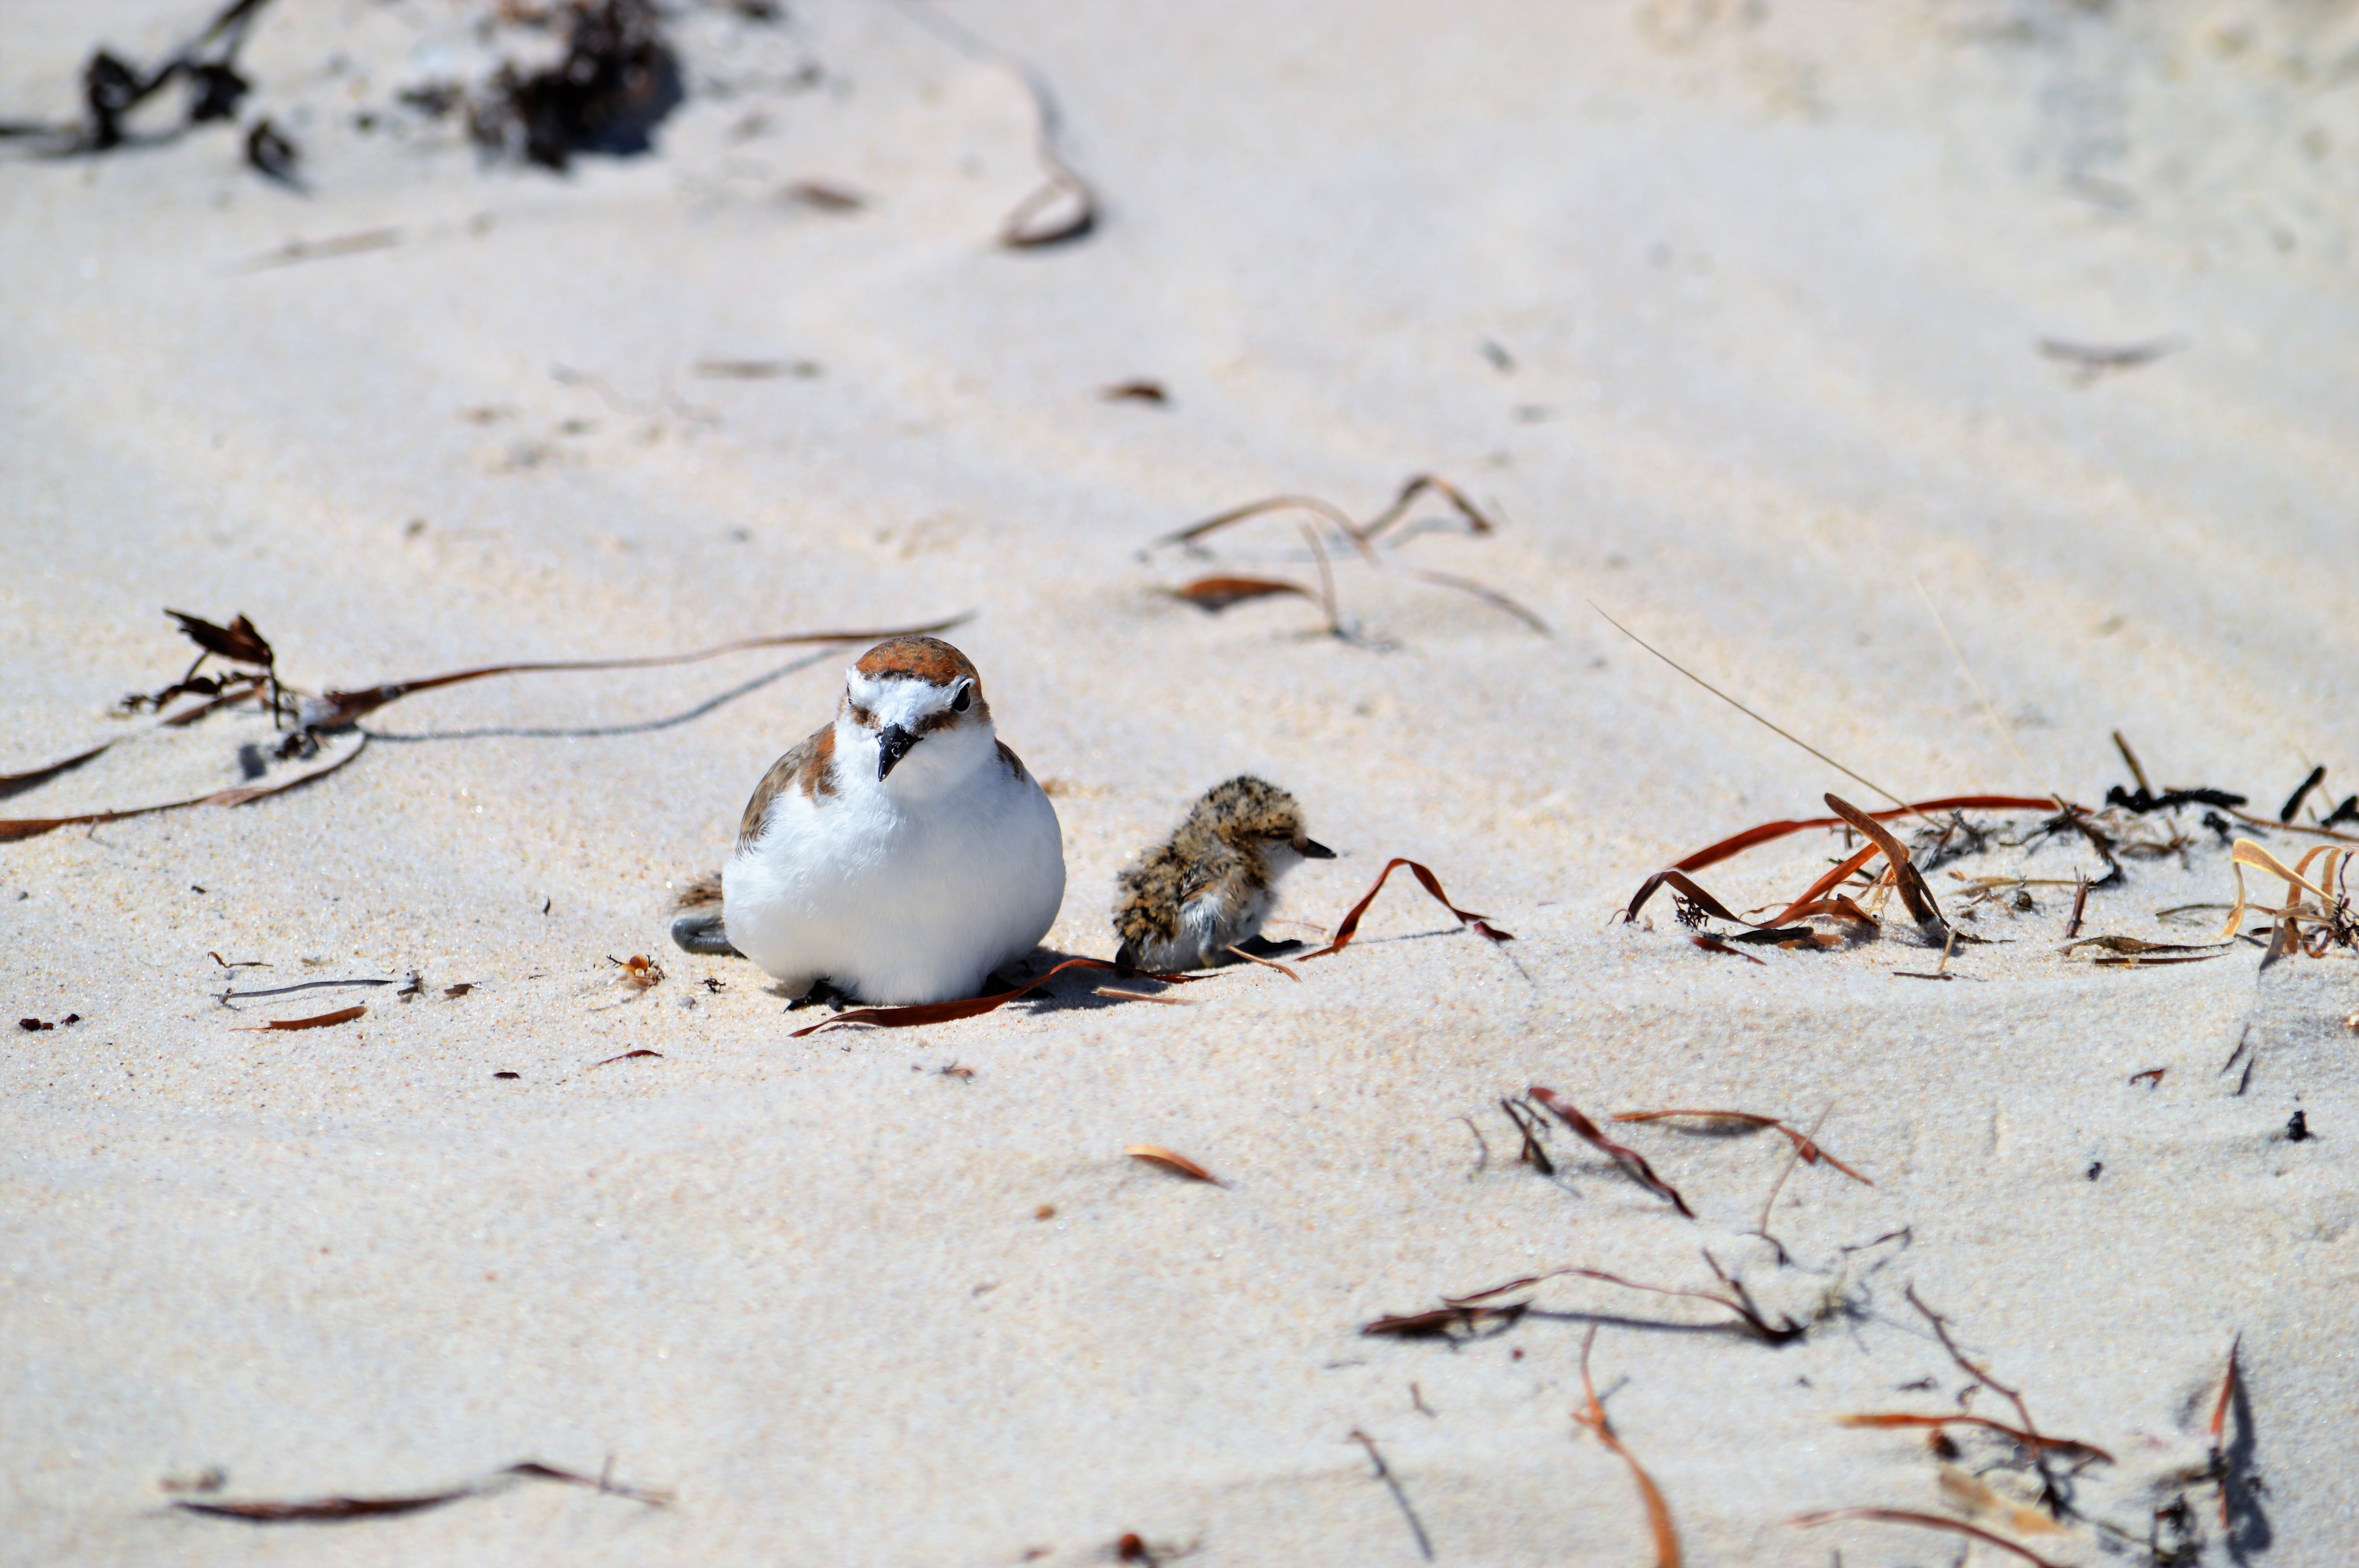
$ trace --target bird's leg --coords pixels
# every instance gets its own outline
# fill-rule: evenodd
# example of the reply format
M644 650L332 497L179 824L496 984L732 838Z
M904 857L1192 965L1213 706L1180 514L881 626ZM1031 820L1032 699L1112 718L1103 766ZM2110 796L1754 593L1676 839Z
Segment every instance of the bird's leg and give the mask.
M682 950L694 955L735 957L744 956L731 944L724 926L723 911L716 906L684 911L675 917L670 927L671 940Z

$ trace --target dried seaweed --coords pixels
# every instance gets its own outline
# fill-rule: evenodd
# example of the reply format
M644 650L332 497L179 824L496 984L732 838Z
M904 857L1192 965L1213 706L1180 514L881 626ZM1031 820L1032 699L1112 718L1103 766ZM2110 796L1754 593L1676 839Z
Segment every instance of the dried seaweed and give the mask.
M2307 796L2321 784L2327 773L2327 768L2322 763L2314 768L2287 799L2278 815L2279 824L2290 825Z
M1642 1155L1607 1138L1593 1120L1549 1088L1535 1085L1527 1089L1527 1097L1556 1115L1571 1130L1614 1161L1642 1187L1670 1203L1681 1216L1693 1219L1695 1216L1680 1194L1659 1178Z
M1226 1184L1197 1162L1162 1146L1151 1144L1134 1144L1126 1147L1125 1152L1128 1157L1158 1166L1190 1179L1219 1186Z
M637 1048L591 1064L591 1068L602 1067L614 1063L640 1058L662 1058L662 1053L647 1048Z
M527 73L505 63L483 95L469 103L469 132L478 146L562 172L579 152L629 156L652 151L651 131L684 100L679 61L664 32L662 13L650 0L582 0L563 8L566 52L555 65Z
M1487 917L1452 905L1435 875L1425 865L1401 857L1389 860L1367 893L1343 917L1328 945L1300 957L1298 963L1340 952L1353 941L1362 918L1381 891L1394 870L1407 866L1429 893L1468 928L1495 945L1514 941L1513 935L1491 925Z
M1829 792L1824 797L1828 806L1846 822L1870 838L1883 850L1900 897L1927 941L1945 944L1951 934L1920 871L1913 864L1909 849L1870 815Z
M1655 1549L1657 1568L1680 1568L1680 1547L1667 1504L1655 1482L1614 1433L1597 1395L1590 1370L1590 1358L1597 1331L1593 1325L1584 1339L1580 1364L1585 1408L1573 1412L1573 1420L1594 1435L1628 1465L1642 1497Z
M504 1491L521 1480L543 1480L580 1487L656 1507L667 1507L672 1499L669 1492L616 1483L605 1476L589 1476L531 1460L503 1467L479 1479L434 1492L369 1498L333 1496L293 1501L176 1501L175 1508L192 1513L256 1524L342 1522L415 1512Z
M332 1026L353 1021L364 1015L367 1011L365 1004L356 1004L325 1013L295 1020L275 1020L256 1027L240 1032L297 1031Z
M1820 818L1774 821L1761 824L1717 842L1674 862L1672 869L1687 872L1698 871L1761 844L1802 831L1846 826L1846 819L1837 815ZM2049 798L1991 795L1977 795L1925 800L1864 814L1878 821L1912 815L1929 818L1930 813L1953 810L2053 811L2056 803Z
M1691 933L1690 938L1691 944L1704 951L1742 959L1758 967L1765 966L1765 960L1741 951L1718 937L1703 933Z
M1311 591L1297 584L1280 579L1234 576L1213 576L1196 579L1176 589L1167 590L1170 596L1215 614L1242 602L1282 595L1313 598Z
M82 80L83 119L79 125L9 124L5 134L37 138L52 157L103 153L134 143L125 122L131 113L175 81L186 81L188 94L180 124L158 135L137 137L140 142L171 140L198 125L233 118L251 85L236 68L236 58L250 27L269 0L231 0L195 38L146 71L104 50L94 51L84 66Z
M1440 1337L1454 1342L1506 1331L1530 1309L1528 1302L1499 1305L1453 1304L1423 1312L1381 1317L1361 1325L1361 1336L1413 1338ZM1489 1325L1488 1334L1476 1333Z
M2069 1462L2114 1464L2112 1454L2088 1443L2048 1436L1971 1413L1944 1413L1873 1412L1836 1416L1837 1424L1851 1427L1883 1429L1897 1428L1939 1429L1962 1425L1996 1433L2027 1448L2053 1452Z
M1734 1122L1749 1127L1771 1129L1780 1133L1792 1144L1799 1158L1805 1163L1823 1162L1863 1184L1874 1186L1873 1181L1822 1149L1813 1139L1777 1119L1742 1111L1716 1109L1673 1108L1658 1110L1618 1113L1611 1119L1617 1122L1647 1122L1669 1119L1689 1119Z
M303 786L340 770L359 755L365 744L365 737L351 752L326 767L276 785L234 787L201 796L136 807L47 818L0 819L0 843L38 837L64 827L102 824L194 806L212 806L232 807Z
M2038 1568L2062 1568L2027 1549L1989 1530L1963 1521L1914 1510L1865 1507L1854 1507L1799 1516L1787 1522L1796 1528L1812 1528L1845 1520L1858 1519L1903 1524L1957 1534L1986 1542L2020 1558Z
M2049 1463L2048 1441L2039 1433L2020 1391L1996 1380L1984 1368L1966 1358L1951 1336L1946 1319L1926 1305L1909 1285L1904 1289L1905 1297L1927 1321L1953 1363L1980 1385L2007 1400L2017 1413L2022 1442L2027 1449L2040 1482L2039 1502L2059 1519L2070 1512L2069 1483L2055 1473Z
M0 774L0 800L36 788L97 758L110 749L114 742L109 741L53 763L14 774Z
M997 242L1004 248L1024 250L1049 248L1083 239L1094 231L1099 215L1096 193L1064 156L1062 114L1058 99L1045 75L1027 61L987 41L958 21L917 0L902 0L903 12L968 56L990 63L1015 77L1030 98L1035 114L1035 154L1042 173L1042 182L1016 205L1002 222Z
M905 1006L872 1007L850 1011L792 1033L788 1038L800 1038L834 1026L859 1023L883 1028L910 1027L979 1016L1040 989L1055 976L1071 968L1096 969L1171 984L1187 983L1196 977L1160 973L1146 974L1108 960L1078 957L1063 960L1041 975L1012 989L983 997ZM1130 996L1142 1000L1168 1000L1140 993L1100 993Z

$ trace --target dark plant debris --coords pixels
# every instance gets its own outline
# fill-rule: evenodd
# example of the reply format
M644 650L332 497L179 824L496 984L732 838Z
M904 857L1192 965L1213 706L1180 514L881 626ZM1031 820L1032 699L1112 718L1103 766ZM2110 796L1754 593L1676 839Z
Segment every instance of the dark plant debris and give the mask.
M562 172L576 154L637 155L652 151L652 132L684 98L679 61L664 31L662 15L651 0L582 0L560 12L566 34L565 55L553 66L527 73L512 63L504 65L483 95L469 104L469 134L485 149Z
M1171 399L1162 382L1140 378L1109 385L1100 392L1101 400L1108 402L1136 402L1158 406L1168 406Z
M1513 935L1490 924L1488 917L1453 906L1434 873L1426 865L1402 858L1390 859L1367 893L1354 904L1336 927L1334 935L1326 946L1300 956L1299 962L1339 953L1353 941L1361 920L1395 870L1407 866L1421 885L1439 903L1469 929L1496 946L1514 941Z
M1434 1552L1430 1538L1401 1485L1387 1465L1374 1440L1355 1427L1346 1440L1360 1444L1370 1458L1375 1476L1387 1488L1411 1530L1421 1557L1428 1562L1434 1561Z
M591 1065L592 1068L600 1067L613 1063L639 1058L652 1058L662 1059L663 1054L647 1048L637 1048L601 1060Z
M78 125L10 124L0 134L36 139L42 152L60 157L103 153L128 146L168 142L199 125L234 119L252 84L237 69L236 59L249 30L269 0L232 0L196 37L146 70L103 49L94 51L84 65L82 80L82 120ZM136 134L126 124L132 113L177 81L187 84L180 123L158 133Z
M1556 1115L1571 1130L1614 1161L1630 1177L1647 1191L1669 1202L1681 1216L1692 1219L1695 1216L1683 1197L1656 1173L1641 1154L1607 1138L1593 1121L1549 1088L1535 1085L1527 1089L1527 1097Z
M656 1507L669 1506L670 1493L617 1483L606 1476L590 1476L528 1460L499 1469L480 1479L432 1492L375 1497L331 1496L294 1501L177 1501L174 1507L191 1513L258 1524L343 1522L416 1512L464 1499L495 1495L524 1480L543 1480L580 1487Z
M1618 1113L1611 1119L1616 1122L1647 1122L1675 1119L1734 1124L1747 1128L1775 1130L1793 1145L1801 1162L1813 1164L1822 1162L1855 1181L1873 1187L1875 1183L1822 1149L1813 1139L1777 1119L1740 1110L1674 1108L1670 1109Z
M79 1013L70 1013L54 1022L44 1021L37 1017L22 1017L17 1022L18 1029L28 1032L52 1031L60 1027L69 1027L82 1021Z

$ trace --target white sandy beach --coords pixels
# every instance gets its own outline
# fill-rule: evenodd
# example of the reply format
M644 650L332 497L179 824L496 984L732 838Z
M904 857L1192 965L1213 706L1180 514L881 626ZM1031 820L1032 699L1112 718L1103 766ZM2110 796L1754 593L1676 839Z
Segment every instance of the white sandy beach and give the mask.
M193 656L162 610L252 619L310 693L509 661L673 653L763 634L945 621L1061 818L1070 878L1052 953L1110 957L1114 874L1215 780L1253 771L1291 788L1337 858L1290 876L1280 914L1331 929L1392 856L1412 857L1516 940L1490 946L1397 875L1352 947L1299 970L1226 969L1158 1005L1106 1001L1081 977L986 1017L909 1031L804 1028L750 966L669 946L670 891L718 864L761 771L830 714L856 645L756 651L667 670L487 679L386 706L345 766L288 794L0 841L0 1563L1105 1564L1127 1533L1165 1563L1417 1563L1419 1538L1353 1433L1373 1440L1442 1564L1657 1562L1631 1470L1576 1422L1583 1337L1614 1433L1659 1487L1689 1564L1991 1564L2022 1558L1922 1527L1795 1516L1865 1506L1969 1520L2056 1564L2191 1563L2319 1568L2359 1561L2347 1433L2359 1391L2359 975L2353 955L2103 966L2062 937L2087 845L1984 812L2006 840L1931 873L1963 944L1942 959L1890 905L1879 939L1832 953L1699 951L1660 894L1636 925L1617 914L1647 873L1755 823L1886 803L1651 659L1591 606L1903 798L1997 793L2101 803L2130 740L2155 784L2235 789L2264 819L2321 763L2308 817L2357 790L2359 10L2286 0L1120 6L804 3L771 22L686 5L670 19L688 92L647 157L495 164L397 94L552 44L459 0L277 0L240 55L251 100L301 147L299 191L245 167L238 128L68 158L0 147L0 773L142 737L0 807L62 816L227 789L268 721L229 714L168 734L108 711ZM1480 538L1430 496L1370 564L1334 561L1345 640L1301 597L1201 612L1167 591L1212 572L1318 580L1288 514L1141 558L1157 536L1264 495L1312 495L1365 519L1419 472L1450 480L1499 524ZM92 48L152 60L203 26L202 4L18 0L0 21L0 118L71 120ZM2114 822L2182 845L2090 894L2082 935L2207 943L2234 892L2227 849L2194 809ZM1690 1106L1783 1117L1875 1184L1796 1165L1774 1135L1610 1123L1696 1210L1690 1220L1559 1128L1539 1176L1497 1102L1542 1084L1593 1115ZM1705 1253L1799 1337L1766 1345L1710 1303L1559 1277L1466 1343L1363 1336L1361 1325L1558 1267L1716 1290ZM2052 1521L2008 1441L1838 1425L1859 1411L2016 1413L1943 1352L1909 1288L2050 1434L2099 1447ZM1022 78L927 19L945 16L1038 72L1102 215L1085 239L1018 253L993 237L1040 176ZM399 1516L266 1526L173 1504L431 1493L526 1459L671 1493L669 1507L542 1483ZM1812 830L1696 873L1734 909L1783 904L1849 846ZM2208 1427L2238 1342L2227 1525ZM223 990L416 974L423 984L220 1002ZM1215 1187L1125 1157L1144 1142L1201 1161ZM2043 879L1973 907L1957 873ZM359 1003L356 1022L293 1033L256 1026ZM1512 595L1543 633L1421 570ZM667 972L643 995L608 960L638 953ZM2289 861L2320 837L2239 827ZM845 213L790 195L799 181L857 195Z

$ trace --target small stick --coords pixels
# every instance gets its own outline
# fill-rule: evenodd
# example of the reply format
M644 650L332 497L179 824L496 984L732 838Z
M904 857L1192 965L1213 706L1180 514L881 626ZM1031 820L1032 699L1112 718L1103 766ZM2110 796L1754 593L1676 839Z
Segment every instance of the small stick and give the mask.
M1329 558L1315 532L1306 522L1299 524L1301 533L1313 552L1320 573L1321 602L1327 616L1329 635L1339 637L1343 634L1335 598L1332 568Z
M2076 879L2076 892L2064 935L2068 941L2077 937L2082 926L2089 891L2091 885L2084 874Z
M1788 1521L1790 1526L1806 1529L1849 1519L1864 1519L1910 1525L1920 1528L1943 1530L1982 1541L2016 1555L2038 1568L2061 1568L2055 1563L1990 1530L1946 1517L1910 1510L1876 1508L1849 1508L1799 1516Z
M1434 1561L1434 1552L1426 1531L1399 1483L1387 1465L1373 1439L1356 1428L1348 1435L1348 1440L1359 1443L1366 1451L1373 1464L1375 1475L1388 1488L1412 1531L1422 1557L1429 1562Z
M1490 1153L1487 1142L1471 1117L1462 1115L1457 1119L1466 1125L1478 1144L1478 1164L1466 1179L1470 1182L1475 1180L1487 1170Z
M2007 1400L2017 1412L2023 1431L2031 1438L2031 1455L2041 1480L2041 1502L2059 1519L2068 1511L2064 1497L2049 1465L2045 1444L2019 1391L1997 1381L1983 1368L1966 1359L1948 1333L1946 1319L1925 1305L1914 1292L1913 1283L1904 1288L1905 1298L1925 1317L1954 1363L1981 1384Z

